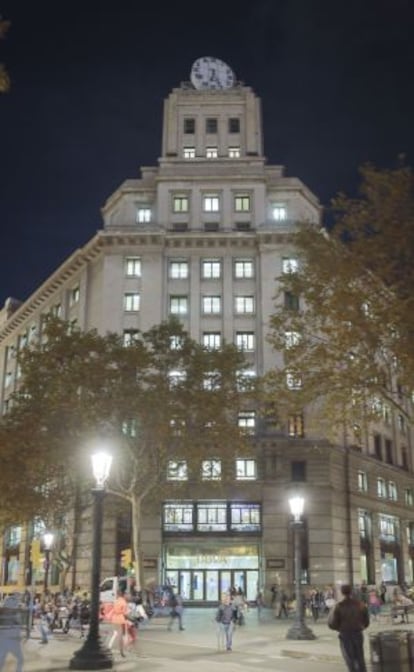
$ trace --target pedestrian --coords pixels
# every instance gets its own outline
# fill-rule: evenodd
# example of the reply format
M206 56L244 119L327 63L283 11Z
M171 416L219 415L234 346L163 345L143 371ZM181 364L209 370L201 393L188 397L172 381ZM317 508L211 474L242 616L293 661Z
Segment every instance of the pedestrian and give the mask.
M386 583L383 581L382 580L380 587L380 597L383 604L385 604L386 603L387 589Z
M122 591L118 591L116 600L114 602L111 620L114 627L115 638L117 638L121 656L125 657L124 644L124 638L126 634L126 629L128 609L128 604ZM110 642L113 642L112 637Z
M282 618L282 613L285 618L288 618L289 614L288 613L288 597L285 591L283 590L282 590L279 597L280 600L279 605L279 609L277 618Z
M368 607L369 613L372 617L374 621L377 621L381 610L381 600L375 588L374 588L369 591L368 598Z
M318 620L320 613L322 601L322 593L317 589L312 589L309 600L310 609L313 620L316 623Z
M343 599L336 604L329 615L328 620L328 627L339 632L340 648L349 672L367 672L364 656L363 643L363 630L369 626L369 615L367 606L362 601L357 599L352 596L352 589L350 585L345 584L340 587Z
M170 620L168 626L168 630L171 631L175 619L177 619L179 630L182 631L185 629L183 625L183 603L181 595L173 593L175 591L171 591L169 602L169 606L171 607L170 616Z
M215 619L218 625L218 647L220 650L222 641L225 641L226 651L232 651L232 640L234 625L234 608L229 594L223 594L222 597L221 602L217 610Z

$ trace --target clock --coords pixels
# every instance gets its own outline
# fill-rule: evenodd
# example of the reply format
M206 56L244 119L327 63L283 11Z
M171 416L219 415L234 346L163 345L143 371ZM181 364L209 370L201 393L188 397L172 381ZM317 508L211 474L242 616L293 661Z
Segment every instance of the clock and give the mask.
M219 59L214 57L199 57L194 63L191 70L190 78L193 85L196 89L224 89L233 87L236 81L234 73L228 65Z

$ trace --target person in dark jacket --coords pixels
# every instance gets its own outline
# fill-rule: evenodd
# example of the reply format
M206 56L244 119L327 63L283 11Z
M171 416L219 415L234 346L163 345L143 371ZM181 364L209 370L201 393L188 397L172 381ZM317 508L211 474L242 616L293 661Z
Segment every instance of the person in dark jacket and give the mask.
M343 599L337 603L329 615L328 620L328 627L339 632L339 636L341 651L349 672L367 672L364 656L363 645L363 630L369 626L369 615L367 605L352 596L352 589L350 585L346 584L341 587Z

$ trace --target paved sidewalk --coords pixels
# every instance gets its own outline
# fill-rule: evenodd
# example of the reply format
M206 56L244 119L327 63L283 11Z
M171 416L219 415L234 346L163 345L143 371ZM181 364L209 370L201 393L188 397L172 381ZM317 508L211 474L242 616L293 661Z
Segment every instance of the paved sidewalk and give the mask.
M225 671L231 672L247 665L248 657L258 661L258 666L250 669L262 669L259 658L275 665L275 669L281 669L280 662L284 659L297 659L297 669L303 669L304 661L325 663L324 670L346 670L339 650L337 633L328 629L325 619L315 624L308 618L307 622L318 639L307 641L286 640L286 633L293 620L274 619L269 609L265 611L260 621L254 608L246 617L246 626L235 628L232 657L224 658L217 650L217 628L214 618L215 609L186 609L184 615L185 631L168 631L164 622L160 625L152 623L138 632L138 645L136 651L128 651L126 658L121 658L118 652L114 653L114 670L121 672L136 670L140 672L158 672L168 668L169 672L212 672L226 663ZM23 645L25 661L24 672L39 672L68 670L70 659L75 651L82 647L83 641L80 637L70 637L58 633L52 637L47 645L42 646L35 630L32 638ZM385 630L412 629L408 624L399 626L373 622L366 632L365 640L367 664L369 660L369 635ZM14 659L9 658L1 672L14 672L16 668Z

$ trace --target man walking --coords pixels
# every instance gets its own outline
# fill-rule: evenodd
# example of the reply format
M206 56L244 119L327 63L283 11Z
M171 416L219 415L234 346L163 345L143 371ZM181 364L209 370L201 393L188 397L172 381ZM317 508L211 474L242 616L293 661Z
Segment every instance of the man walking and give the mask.
M328 618L328 627L339 632L339 636L341 651L349 672L367 672L364 656L363 645L363 631L369 624L369 615L367 606L361 601L352 597L352 590L351 586L346 584L341 586L341 592L344 598L337 603L331 612Z

